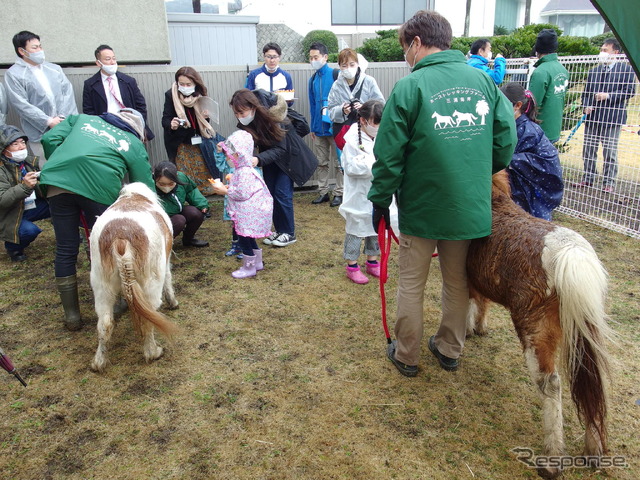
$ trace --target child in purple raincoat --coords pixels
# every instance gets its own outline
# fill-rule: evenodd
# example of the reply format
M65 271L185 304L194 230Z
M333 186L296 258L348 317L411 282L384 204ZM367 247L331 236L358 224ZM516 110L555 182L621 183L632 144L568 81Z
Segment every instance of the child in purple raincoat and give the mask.
M227 209L238 236L238 242L244 255L242 267L231 274L235 278L246 278L255 276L257 271L263 270L262 250L258 248L256 238L267 237L272 233L270 229L273 209L273 200L265 183L259 174L254 168L253 161L254 142L250 133L239 130L230 135L227 140L219 144L226 156L228 162L233 164L235 171L230 178L228 186L219 181L213 182L213 190L220 195L227 195L228 204Z

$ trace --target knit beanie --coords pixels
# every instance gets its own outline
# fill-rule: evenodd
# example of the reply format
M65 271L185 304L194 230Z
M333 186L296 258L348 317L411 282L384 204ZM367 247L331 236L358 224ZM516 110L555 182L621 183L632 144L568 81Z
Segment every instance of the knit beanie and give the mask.
M544 29L539 32L536 40L535 47L535 52L542 54L547 54L554 53L558 50L558 45L557 34L555 30L551 29Z

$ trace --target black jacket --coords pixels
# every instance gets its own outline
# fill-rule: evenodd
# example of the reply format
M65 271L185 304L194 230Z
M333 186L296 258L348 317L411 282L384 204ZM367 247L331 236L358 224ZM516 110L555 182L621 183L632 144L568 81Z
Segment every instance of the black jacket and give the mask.
M134 78L123 73L117 72L116 76L123 104L127 107L135 109L141 113L145 121L145 132L147 140L151 140L155 137L147 124L147 109L145 100ZM100 70L95 75L91 77L84 82L82 110L84 114L93 115L99 115L107 111L107 99L105 90L103 85Z

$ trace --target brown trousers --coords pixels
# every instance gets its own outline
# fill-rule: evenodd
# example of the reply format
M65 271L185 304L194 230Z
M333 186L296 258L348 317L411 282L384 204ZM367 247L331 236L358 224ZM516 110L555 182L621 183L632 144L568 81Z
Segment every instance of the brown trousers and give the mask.
M418 365L423 334L423 312L424 290L430 267L433 253L437 249L443 282L441 302L442 306L442 316L440 326L435 337L435 343L440 353L451 358L459 358L464 345L469 298L466 269L466 258L470 240L436 240L400 234L399 275L397 301L397 319L395 327L397 342L396 359L408 365Z

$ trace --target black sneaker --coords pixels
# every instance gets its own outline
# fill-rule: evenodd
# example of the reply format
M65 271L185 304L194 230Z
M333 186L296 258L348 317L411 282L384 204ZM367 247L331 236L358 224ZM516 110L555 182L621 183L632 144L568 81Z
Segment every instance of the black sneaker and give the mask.
M285 247L297 241L295 234L281 233L272 241L272 245L274 246L281 247Z
M12 262L21 262L26 260L27 258L23 251L11 251L7 250L7 252Z
M438 360L440 365L444 370L451 371L456 371L459 365L458 359L449 358L441 354L438 350L435 344L435 336L430 336L428 344L429 348L432 353Z
M417 366L407 365L399 361L395 358L395 354L397 341L393 339L392 343L388 344L387 351L387 356L391 362L392 362L402 375L409 377L416 377L418 370Z

